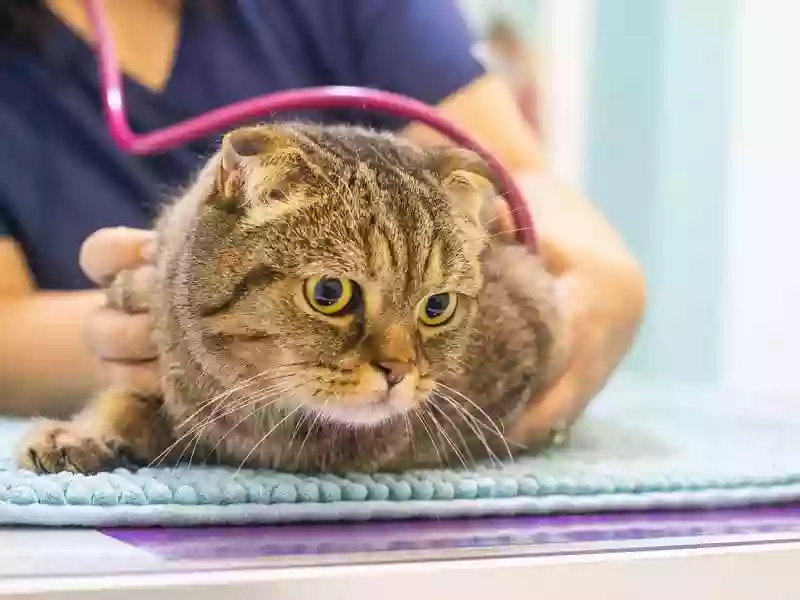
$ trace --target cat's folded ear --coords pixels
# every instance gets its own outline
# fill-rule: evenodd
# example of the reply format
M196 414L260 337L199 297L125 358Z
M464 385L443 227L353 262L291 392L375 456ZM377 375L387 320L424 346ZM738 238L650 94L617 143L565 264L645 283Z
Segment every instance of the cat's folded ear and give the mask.
M279 153L283 149L293 145L294 139L288 131L276 125L264 125L238 129L224 136L219 154L216 177L216 191L215 204L227 210L234 210L244 207L248 201L244 192L248 171L262 163L266 162L270 156Z
M488 200L497 195L497 187L494 182L494 176L488 164L474 152L459 148L447 148L430 152L428 160L428 167L440 180L446 192L453 202L453 209L473 223L479 226L487 220Z

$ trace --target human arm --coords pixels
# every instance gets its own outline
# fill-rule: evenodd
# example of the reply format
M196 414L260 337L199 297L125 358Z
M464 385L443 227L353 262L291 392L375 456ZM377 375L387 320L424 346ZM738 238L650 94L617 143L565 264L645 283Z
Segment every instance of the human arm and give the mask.
M104 309L103 291L45 292L37 290L29 275L22 250L10 236L0 238L0 333L0 412L22 415L63 415L76 411L107 378L146 381L148 364L144 362L151 354L144 327L133 317ZM111 229L97 235L88 244L88 258L83 258L84 269L96 279L141 262L139 249L150 234Z
M38 292L30 278L23 254L15 241L10 236L0 237L0 271L4 275L0 279L0 331L2 335L0 346L0 407L3 412L18 414L58 413L73 410L87 397L98 376L98 370L84 341L84 324L87 317L102 301L101 294L95 291L79 292Z

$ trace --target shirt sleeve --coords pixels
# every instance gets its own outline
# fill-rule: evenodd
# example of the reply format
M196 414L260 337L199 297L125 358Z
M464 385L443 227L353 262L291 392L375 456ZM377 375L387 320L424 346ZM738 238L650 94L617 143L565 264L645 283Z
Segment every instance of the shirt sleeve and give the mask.
M406 95L434 106L485 73L484 68L472 53L473 41L462 14L454 0L351 0L356 57L362 85Z
M10 228L6 219L2 213L0 213L0 239L6 238L11 236L11 232Z
M26 128L23 119L19 118L16 112L9 110L4 102L4 98L0 96L0 155L0 224L0 238L14 236L16 232L14 226L15 207L32 196L32 181L36 178L30 175L30 169L25 165L36 164L37 158L31 159L32 147L31 136L26 134ZM7 83L0 78L0 89L9 94Z

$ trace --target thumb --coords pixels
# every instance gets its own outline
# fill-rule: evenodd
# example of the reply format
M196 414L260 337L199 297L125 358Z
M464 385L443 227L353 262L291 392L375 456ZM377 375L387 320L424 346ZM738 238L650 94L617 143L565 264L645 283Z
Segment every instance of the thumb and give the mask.
M134 269L152 261L152 248L156 238L154 231L119 227L102 229L92 234L82 245L79 259L81 268L88 277L97 284L106 285L113 279L116 274L125 269Z

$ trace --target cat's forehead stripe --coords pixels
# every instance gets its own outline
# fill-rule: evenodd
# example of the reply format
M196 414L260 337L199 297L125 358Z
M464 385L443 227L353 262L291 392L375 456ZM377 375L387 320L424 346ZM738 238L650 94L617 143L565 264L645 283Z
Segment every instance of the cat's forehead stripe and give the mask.
M442 245L440 240L436 239L431 246L423 265L422 276L423 283L428 287L441 285L445 278L442 250Z
M286 138L285 146L277 149L278 160L264 159L257 173L247 173L251 189L258 189L259 201L253 202L238 223L243 232L258 235L262 228L270 240L272 259L286 264L290 272L310 263L327 264L332 276L358 276L382 281L382 288L396 296L395 302L401 304L423 292L431 293L444 286L459 288L461 279L468 279L472 273L460 248L461 243L448 215L450 208L429 172L425 171L418 150L407 149L399 142L347 130L336 136L322 130L299 128ZM278 178L268 167L278 164L282 173ZM275 188L280 194L270 193Z
M373 276L389 273L395 271L402 262L397 260L398 252L395 244L391 242L385 228L376 224L372 224L367 231L367 237L365 241L365 247L366 261Z

